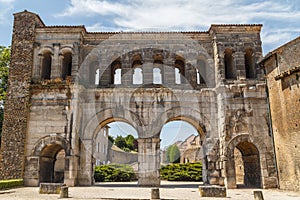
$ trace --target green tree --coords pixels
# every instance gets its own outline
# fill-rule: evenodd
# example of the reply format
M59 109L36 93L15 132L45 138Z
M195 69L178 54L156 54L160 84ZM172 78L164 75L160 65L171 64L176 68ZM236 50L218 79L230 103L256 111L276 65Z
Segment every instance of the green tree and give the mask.
M168 163L179 163L180 161L180 151L177 145L176 144L172 144L174 145L169 146L166 151L166 159Z
M116 146L122 149L127 148L127 147L126 143L125 138L121 137L123 136L118 135L115 139L114 143L115 143Z
M130 134L125 137L121 137L123 136L118 135L114 141L114 144L123 150L127 152L133 151L137 151L138 147L138 144L137 139L135 139L133 135Z
M131 135L127 135L125 138L126 146L129 150L134 150L134 142L135 138Z
M8 72L10 61L11 48L9 47L0 46L0 144L1 146L1 141L2 129L4 113L4 105L6 94L8 79Z

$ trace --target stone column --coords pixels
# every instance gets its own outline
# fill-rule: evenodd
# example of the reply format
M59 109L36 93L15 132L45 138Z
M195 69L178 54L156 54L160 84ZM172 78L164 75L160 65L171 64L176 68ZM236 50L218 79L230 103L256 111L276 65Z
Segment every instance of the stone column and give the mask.
M59 60L59 51L60 45L59 43L55 43L53 44L54 50L54 54L52 58L51 75L51 79L59 78L61 77L60 74L61 68Z
M93 144L92 140L88 139L86 140L82 140L81 148L80 151L80 155L78 179L78 184L80 185L84 185L88 186L93 184L94 182L94 171L93 166L94 168L93 158L92 154L93 150L92 144Z
M39 50L40 44L36 43L34 43L34 58L33 63L34 61L33 73L32 78L35 80L40 80L41 78L41 74L42 60L42 56L38 54Z
M167 59L166 59L163 66L164 66L163 73L164 80L164 84L173 85L175 84L175 70L173 64L174 66L174 60L169 58Z
M78 74L79 64L79 52L80 44L77 42L76 41L73 45L73 51L72 60L72 64L71 75L73 80L76 80Z
M76 186L77 184L76 180L77 180L78 165L79 157L75 155L70 155L72 156L66 156L65 159L65 166L64 179L64 183L68 186Z
M160 186L160 171L159 173L160 167L160 138L140 138L142 139L138 139L138 148L139 152L138 157L138 165L139 163L138 172L139 175L138 180L138 185L141 186L147 186L156 187Z
M132 84L133 69L132 69L128 59L124 58L122 63L121 78L122 85L126 85L128 86Z

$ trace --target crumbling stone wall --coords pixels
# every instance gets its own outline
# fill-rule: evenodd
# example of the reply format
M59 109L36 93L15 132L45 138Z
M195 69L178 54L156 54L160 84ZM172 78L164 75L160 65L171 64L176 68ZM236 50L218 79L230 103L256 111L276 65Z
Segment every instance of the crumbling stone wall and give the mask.
M7 96L6 97L5 109L3 126L1 150L2 156L1 164L0 179L22 178L24 171L24 161L28 115L30 103L30 85L32 73L33 59L33 48L35 40L35 28L44 26L38 15L26 11L24 12L14 14L14 22L11 57L11 62L9 72Z
M264 67L266 71L269 95L270 108L271 112L275 148L278 167L279 186L281 189L296 190L300 191L300 152L299 148L300 134L300 114L299 110L300 106L300 93L299 89L300 79L300 38L296 38L296 39L280 47L269 54L264 58L260 64Z

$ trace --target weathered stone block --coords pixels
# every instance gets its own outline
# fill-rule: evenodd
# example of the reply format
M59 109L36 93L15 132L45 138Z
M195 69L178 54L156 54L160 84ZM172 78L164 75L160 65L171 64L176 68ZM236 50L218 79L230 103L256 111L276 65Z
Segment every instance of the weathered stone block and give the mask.
M227 196L226 189L227 188L220 186L216 186L209 185L205 186L199 186L199 192L201 197L225 197Z
M60 194L61 190L62 187L66 185L65 184L59 183L40 183L39 193L42 194Z
M68 187L66 186L62 186L61 189L60 194L60 198L68 198Z

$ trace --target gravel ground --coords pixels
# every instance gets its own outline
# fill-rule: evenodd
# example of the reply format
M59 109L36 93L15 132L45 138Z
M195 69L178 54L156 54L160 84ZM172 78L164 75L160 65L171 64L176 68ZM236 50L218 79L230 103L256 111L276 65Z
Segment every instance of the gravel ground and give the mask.
M300 192L294 192L275 189L270 190L260 189L233 189L227 190L227 198L208 198L200 197L198 190L199 183L191 182L164 182L163 180L160 189L160 195L161 199L170 199L182 200L189 199L193 200L198 199L209 200L207 199L229 200L254 200L253 191L258 190L262 191L265 200L300 200ZM115 199L138 200L151 199L151 188L143 187L138 187L136 182L129 183L103 183L88 187L69 187L69 199L95 199L110 200ZM60 199L58 194L38 194L39 187L24 187L7 190L0 190L0 199L11 200L22 199L27 200Z

